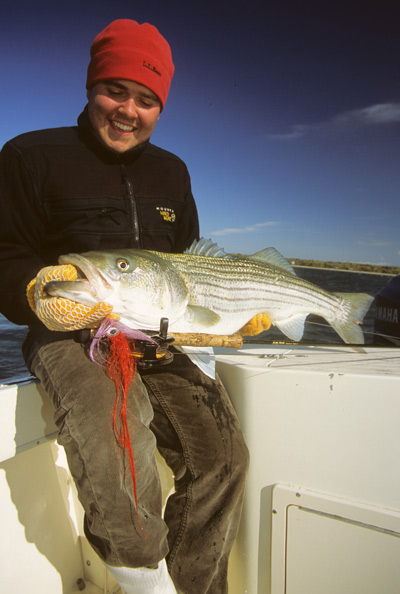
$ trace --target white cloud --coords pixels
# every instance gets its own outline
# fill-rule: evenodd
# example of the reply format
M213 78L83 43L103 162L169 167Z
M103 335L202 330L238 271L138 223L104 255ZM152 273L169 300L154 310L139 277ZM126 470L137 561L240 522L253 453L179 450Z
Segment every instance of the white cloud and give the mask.
M242 228L226 228L219 230L214 231L207 234L209 236L224 236L237 234L241 234L253 232L259 230L260 228L274 226L279 224L278 222L270 221L261 223L257 223L253 225L241 227Z
M368 107L360 110L360 116L364 119L367 124L375 124L398 123L400 122L400 104L390 103L384 104L379 104Z
M312 124L295 124L288 133L270 135L270 138L281 140L294 140L313 133L324 134L331 133L335 131L346 131L350 129L362 128L374 125L382 125L400 123L400 103L383 103L341 113L328 120Z
M357 242L359 246L368 247L387 247L393 245L393 243L388 241L382 240L361 240Z

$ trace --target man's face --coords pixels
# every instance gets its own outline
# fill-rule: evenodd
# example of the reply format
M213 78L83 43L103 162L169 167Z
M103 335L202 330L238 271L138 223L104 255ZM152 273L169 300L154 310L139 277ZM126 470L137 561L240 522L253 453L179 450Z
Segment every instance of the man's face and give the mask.
M103 81L94 85L88 92L88 111L91 124L95 132L105 145L118 153L122 153L141 144L149 139L159 118L161 107L158 97L146 87L136 82L118 79L118 80Z

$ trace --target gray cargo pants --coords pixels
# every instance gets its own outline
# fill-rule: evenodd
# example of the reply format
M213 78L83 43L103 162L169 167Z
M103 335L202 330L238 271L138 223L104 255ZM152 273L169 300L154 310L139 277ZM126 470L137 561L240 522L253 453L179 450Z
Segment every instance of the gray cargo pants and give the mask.
M84 347L67 334L35 329L28 334L23 350L28 369L38 378L52 399L55 407L55 419L59 432L58 441L65 448L71 473L76 483L79 497L85 511L85 532L90 543L108 565L134 567L154 566L166 556L171 576L177 588L185 594L223 594L227 592L227 571L228 557L239 525L248 460L248 453L235 412L221 383L208 378L184 355L176 354L173 362L168 365L137 374L128 392L128 421L135 461L138 507L136 511L128 461L114 434L112 416L116 395L115 386L103 369L89 360ZM175 491L168 499L163 518L160 483L154 454L156 447L174 473Z

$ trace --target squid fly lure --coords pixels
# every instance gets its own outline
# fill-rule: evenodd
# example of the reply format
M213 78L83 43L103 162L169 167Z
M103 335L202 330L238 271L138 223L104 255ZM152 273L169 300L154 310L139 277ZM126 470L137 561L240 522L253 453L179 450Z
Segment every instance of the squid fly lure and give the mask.
M116 390L116 400L113 412L113 425L115 434L119 444L128 457L131 475L136 512L139 525L145 537L146 536L140 523L139 517L134 455L127 419L127 412L128 390L137 373L138 359L135 355L135 343L152 345L156 349L157 342L142 332L131 329L120 323L107 317L97 330L92 338L89 349L89 356L92 361L104 368L108 376L114 383Z

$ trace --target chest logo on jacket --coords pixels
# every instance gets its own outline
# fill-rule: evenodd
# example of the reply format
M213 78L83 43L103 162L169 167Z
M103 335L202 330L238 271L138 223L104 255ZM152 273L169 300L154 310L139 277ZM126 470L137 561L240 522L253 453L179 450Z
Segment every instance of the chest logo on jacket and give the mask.
M175 222L176 218L176 216L174 210L170 208L166 207L156 207L157 210L162 217L164 221L169 222Z

